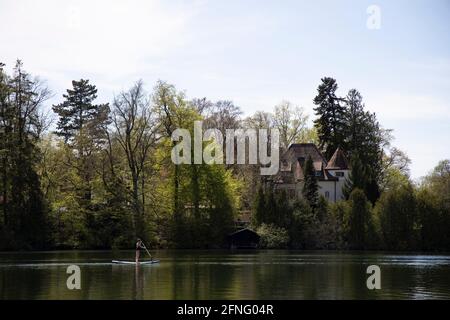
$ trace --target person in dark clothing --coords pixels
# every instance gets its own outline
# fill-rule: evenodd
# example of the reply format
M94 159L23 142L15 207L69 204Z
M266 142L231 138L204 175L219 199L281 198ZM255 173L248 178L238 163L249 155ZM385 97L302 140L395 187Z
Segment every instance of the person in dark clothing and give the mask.
M137 265L139 263L140 251L141 248L144 248L141 238L140 240L138 237L137 241L136 246L135 261Z

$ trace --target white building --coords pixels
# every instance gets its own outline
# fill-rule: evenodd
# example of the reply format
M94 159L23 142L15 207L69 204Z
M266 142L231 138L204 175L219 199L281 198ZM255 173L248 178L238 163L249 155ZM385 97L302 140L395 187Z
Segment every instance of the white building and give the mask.
M285 153L281 156L281 165L279 174L275 177L274 181L277 189L282 189L286 190L288 197L291 199L302 197L302 190L304 182L304 176L303 172L304 166L309 156L312 159L319 187L319 194L323 195L329 202L335 202L344 199L343 192L343 188L350 171L347 159L343 151L338 148L328 162L314 143L302 143L300 144L292 144Z

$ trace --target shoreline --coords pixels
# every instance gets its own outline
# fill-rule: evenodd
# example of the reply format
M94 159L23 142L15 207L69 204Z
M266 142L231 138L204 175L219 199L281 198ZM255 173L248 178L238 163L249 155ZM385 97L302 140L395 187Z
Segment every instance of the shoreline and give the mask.
M227 252L232 253L273 252L285 252L322 253L338 253L347 254L351 253L356 254L388 254L411 255L439 255L450 256L450 252L442 251L399 251L377 250L359 250L343 249L339 250L325 249L327 250L319 249L309 249L305 250L301 249L291 249L287 248L283 249L222 249L219 248L213 249L183 248L164 248L162 249L150 249L150 251L155 252L213 252L222 253ZM0 254L38 253L77 252L122 252L134 252L134 249L50 249L48 250L32 250L0 251Z

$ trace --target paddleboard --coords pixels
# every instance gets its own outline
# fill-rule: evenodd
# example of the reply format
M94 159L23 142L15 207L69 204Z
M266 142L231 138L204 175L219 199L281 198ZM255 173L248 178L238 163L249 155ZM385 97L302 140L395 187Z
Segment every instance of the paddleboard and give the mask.
M136 265L136 262L134 261L115 260L112 260L112 263L117 264L135 265ZM158 263L161 261L157 260L153 260L149 261L141 261L137 264L141 265L152 264Z

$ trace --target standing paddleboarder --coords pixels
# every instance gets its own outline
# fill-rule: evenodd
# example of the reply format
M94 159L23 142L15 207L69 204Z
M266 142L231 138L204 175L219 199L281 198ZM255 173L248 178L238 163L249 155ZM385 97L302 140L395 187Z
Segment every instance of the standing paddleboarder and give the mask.
M135 251L135 262L130 261L118 260L112 260L112 263L119 264L132 264L137 266L141 264L151 264L158 263L161 261L159 260L153 260L152 256L141 239L137 238L136 246ZM150 260L139 262L140 254L140 249L145 249L150 258Z
M144 247L142 243L142 240L138 238L137 241L136 246L135 261L137 265L139 263L140 251L141 248L145 248Z

